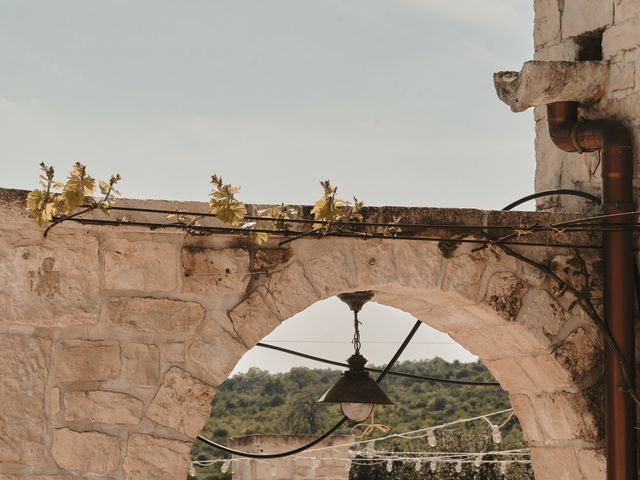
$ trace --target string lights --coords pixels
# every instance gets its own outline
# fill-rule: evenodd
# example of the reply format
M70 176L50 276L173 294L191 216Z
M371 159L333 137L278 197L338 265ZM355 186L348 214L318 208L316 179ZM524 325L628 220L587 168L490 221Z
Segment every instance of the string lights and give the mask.
M437 472L439 465L451 465L456 473L461 473L465 464L472 466L477 469L486 464L496 464L502 475L506 474L509 464L531 464L529 448L480 452L399 451L389 451L376 448L376 443L392 439L416 440L425 438L432 449L437 446L436 433L439 430L479 420L488 424L490 428L488 433L496 445L502 443L502 435L500 431L514 416L511 408L487 414L411 431L393 434L373 439L361 440L334 446L313 448L293 457L295 461L302 460L311 462L311 471L317 471L325 460L334 466L336 462L343 462L347 472L352 465L384 465L387 472L392 472L396 463L410 463L416 471L421 471L424 464L428 465L431 472ZM270 466L271 475L275 476L276 468L275 464L261 459L243 458L232 458L232 459L200 460L192 461L192 468L208 466L221 463L221 472L226 473L233 462L259 462ZM494 423L490 419L504 414L509 414L505 420L500 423ZM335 456L323 456L323 452L331 452ZM194 470L190 470L190 476L194 476Z

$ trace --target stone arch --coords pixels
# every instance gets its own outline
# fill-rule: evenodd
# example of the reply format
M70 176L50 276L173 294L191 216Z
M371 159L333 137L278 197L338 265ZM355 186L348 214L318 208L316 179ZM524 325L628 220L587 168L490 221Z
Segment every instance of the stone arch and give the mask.
M244 353L286 319L320 300L346 291L375 290L377 302L399 308L452 337L471 352L477 354L507 390L531 448L537 479L603 479L602 437L598 397L600 341L590 321L538 271L506 255L487 250L473 251L475 245L403 240L367 240L348 238L300 239L282 248L274 242L258 248L241 236L186 237L181 232L151 231L136 227L114 228L60 225L46 237L24 214L24 192L10 193L0 199L0 312L0 376L8 387L0 389L0 403L11 406L0 413L0 478L49 480L52 476L69 475L134 480L145 478L184 478L188 468L191 443L205 422L215 391ZM408 209L406 213L428 221L453 223L470 212ZM548 265L554 262L562 274L573 274L563 263L570 259L551 249L529 249L525 253ZM538 214L526 220L508 213L505 223L552 223ZM133 201L133 205L169 209L196 207L155 202L142 204ZM485 221L482 213L473 212L471 222Z

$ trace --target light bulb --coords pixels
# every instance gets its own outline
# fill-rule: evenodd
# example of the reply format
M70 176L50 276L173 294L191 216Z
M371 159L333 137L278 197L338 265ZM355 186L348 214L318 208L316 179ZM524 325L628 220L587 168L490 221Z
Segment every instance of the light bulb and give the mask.
M316 458L315 457L312 461L311 467L312 471L316 471L318 469L320 461Z
M193 464L190 466L189 475L191 477L196 477L197 473Z
M431 461L430 464L430 468L431 472L436 472L437 468L437 463L435 461Z
M483 458L483 454L479 454L475 459L473 463L474 467L478 468L481 466Z
M358 403L342 402L341 407L343 414L347 417L352 421L358 423L362 422L368 418L372 414L375 404L369 403Z
M271 464L270 471L271 469L271 475L272 477L276 477L277 474L276 467L274 464Z
M427 440L429 447L433 448L436 446L437 442L436 437L434 431L430 429L430 430L427 431Z
M390 473L392 472L393 468L393 461L389 459L386 463L386 471Z
M228 470L230 465L230 461L229 459L225 459L221 466L221 473L227 473Z
M422 468L422 464L421 460L417 459L415 463L415 471L420 472Z
M500 473L504 475L507 473L507 463L506 461L502 461L500 464Z
M496 425L491 425L492 434L492 438L494 443L499 444L502 442L502 436L498 426Z
M455 466L455 469L456 473L461 473L462 471L462 462L458 461Z
M366 453L367 458L371 459L374 458L375 454L376 454L374 442L368 442L367 446Z

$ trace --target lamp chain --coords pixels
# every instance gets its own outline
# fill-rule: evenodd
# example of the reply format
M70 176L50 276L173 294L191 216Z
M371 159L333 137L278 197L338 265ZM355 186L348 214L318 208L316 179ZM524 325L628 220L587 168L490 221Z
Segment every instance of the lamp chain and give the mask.
M361 323L358 319L358 311L354 311L354 336L352 342L355 350L355 354L359 354L361 346L360 337L359 326Z

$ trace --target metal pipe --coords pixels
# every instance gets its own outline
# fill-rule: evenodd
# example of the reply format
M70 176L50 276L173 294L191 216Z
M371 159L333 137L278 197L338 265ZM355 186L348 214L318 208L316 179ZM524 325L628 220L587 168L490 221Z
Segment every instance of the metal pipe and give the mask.
M604 309L607 326L624 359L627 371L631 372L630 385L625 383L620 365L611 349L605 345L605 451L607 465L607 480L637 480L636 420L635 406L630 396L624 392L625 388L635 388L635 336L634 313L634 270L633 233L630 225L626 229L603 232L604 285ZM602 156L603 208L605 214L625 213L634 210L632 182L633 176L633 162L632 137L623 123L613 120L597 120L579 121L578 116L578 104L574 102L559 102L547 105L547 117L550 136L555 145L567 152L585 152L600 151ZM628 224L632 221L630 216L621 216L616 221Z

